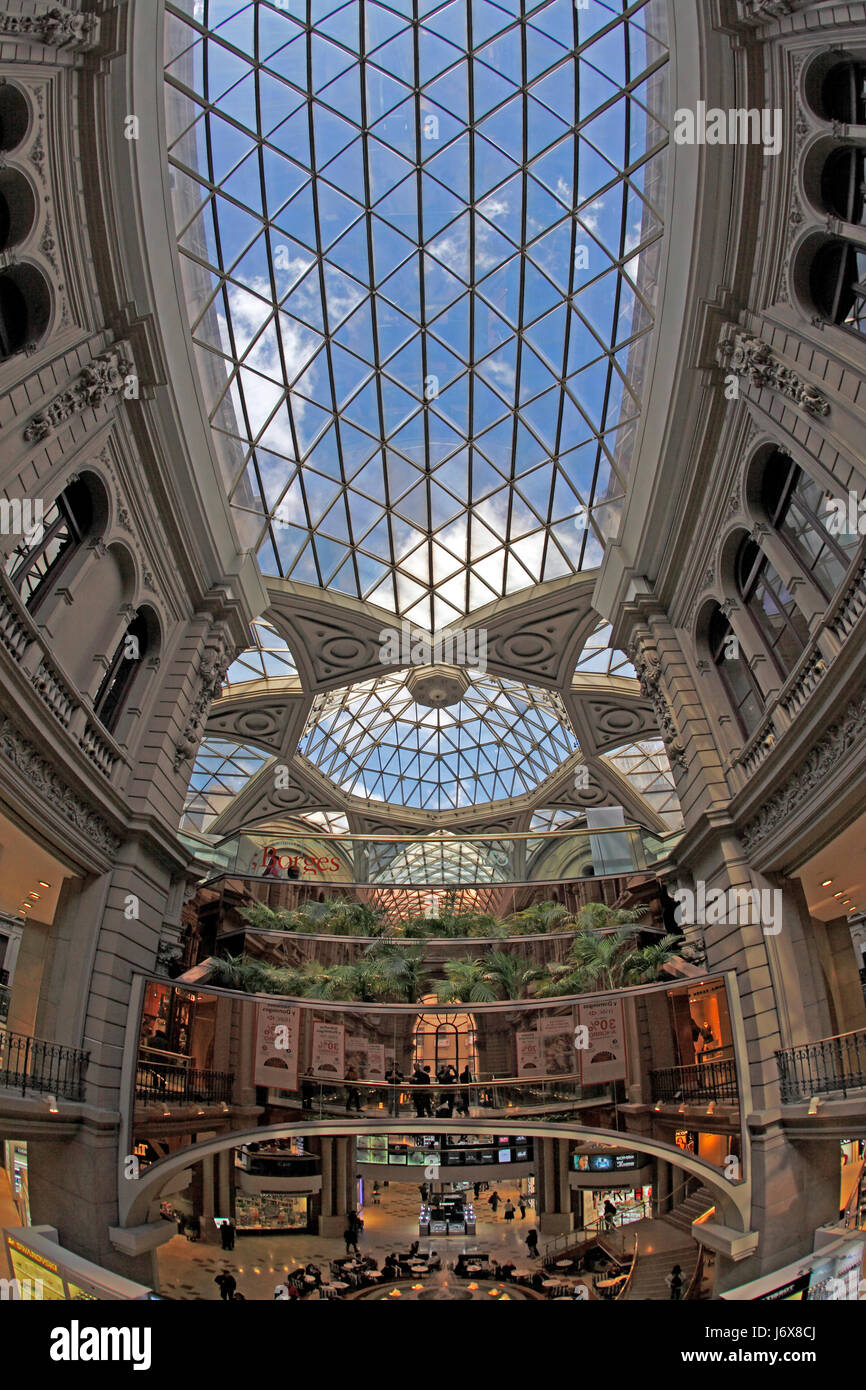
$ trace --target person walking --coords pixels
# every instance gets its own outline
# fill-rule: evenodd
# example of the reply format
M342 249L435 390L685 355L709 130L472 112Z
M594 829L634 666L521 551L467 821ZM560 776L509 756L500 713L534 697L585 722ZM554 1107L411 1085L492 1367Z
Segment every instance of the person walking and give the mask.
M670 1299L673 1301L681 1301L683 1286L684 1281L680 1264L675 1264L665 1280L670 1292Z
M219 1226L221 1245L222 1249L227 1252L232 1249L231 1229L228 1221L224 1220Z
M511 1222L514 1220L515 1210L514 1206L510 1198L506 1200L504 1211L504 1221Z
M216 1276L214 1281L220 1289L220 1297L222 1301L232 1301L237 1288L236 1280L228 1270L224 1269L220 1275Z
M537 1230L533 1228L527 1234L525 1241L527 1248L529 1258L536 1258L539 1256L538 1245L538 1234Z
M604 1205L604 1217L605 1225L608 1230L613 1230L615 1226L616 1216L616 1208L610 1199L606 1199Z
M356 1256L359 1256L358 1237L358 1227L351 1223L344 1232L344 1238L347 1257L353 1251Z
M501 1199L497 1191L494 1189L488 1199L488 1204L492 1209L494 1217L496 1216L498 1207L501 1201Z
M521 1220L525 1220L527 1209L526 1198L521 1194L518 1200L518 1205Z

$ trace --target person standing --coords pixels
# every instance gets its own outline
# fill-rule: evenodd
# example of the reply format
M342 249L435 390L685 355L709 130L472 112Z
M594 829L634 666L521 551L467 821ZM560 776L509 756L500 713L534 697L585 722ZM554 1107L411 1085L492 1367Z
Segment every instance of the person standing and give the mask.
M417 1117L422 1118L426 1115L428 1102L427 1093L421 1088L429 1086L429 1078L419 1061L415 1065L412 1077L413 1087L412 1095Z
M385 1080L389 1087L389 1113L394 1116L398 1115L399 1111L400 1085L405 1079L396 1062L392 1060L385 1074Z
M684 1281L680 1264L675 1264L666 1278L666 1283L670 1291L670 1299L673 1301L681 1301Z
M216 1276L214 1281L220 1289L220 1296L222 1301L232 1301L237 1287L236 1281L231 1273L226 1268L220 1275Z
M468 1062L461 1072L459 1078L461 1085L461 1090L459 1094L459 1112L464 1116L469 1116L471 1100L471 1084L474 1078Z
M488 1199L488 1204L492 1209L494 1217L496 1216L498 1207L501 1201L501 1198L495 1188Z
M510 1198L506 1200L504 1211L504 1220L510 1222L514 1220L515 1210L514 1206Z
M539 1256L538 1245L538 1234L537 1230L533 1228L528 1233L525 1239L525 1243L527 1247L529 1258L536 1258Z
M527 1206L525 1197L521 1194L518 1200L518 1205L521 1220L524 1220L526 1216Z
M232 1249L231 1232L229 1222L225 1219L219 1226L222 1251L228 1251Z
M346 1111L348 1114L353 1108L359 1114L362 1108L361 1103L360 1092L356 1086L350 1085L347 1088ZM344 1076L348 1082L355 1082L359 1080L358 1073L354 1066L350 1064Z
M356 1256L359 1256L358 1237L358 1227L351 1223L344 1232L344 1238L347 1257L353 1251Z

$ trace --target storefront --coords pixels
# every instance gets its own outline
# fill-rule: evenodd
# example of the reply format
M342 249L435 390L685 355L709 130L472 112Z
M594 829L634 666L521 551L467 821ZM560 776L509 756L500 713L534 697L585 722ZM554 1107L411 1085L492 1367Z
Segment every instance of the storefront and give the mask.
M235 1199L235 1224L238 1234L273 1232L307 1232L313 1229L311 1218L311 1205L312 1193L290 1193L264 1190L254 1195L237 1192Z
M616 1224L621 1226L652 1216L652 1187L650 1181L641 1181L651 1177L652 1165L644 1154L608 1149L580 1149L571 1154L571 1185L575 1192L575 1220L578 1225L589 1226L602 1223L605 1215L605 1205L609 1200L616 1209Z

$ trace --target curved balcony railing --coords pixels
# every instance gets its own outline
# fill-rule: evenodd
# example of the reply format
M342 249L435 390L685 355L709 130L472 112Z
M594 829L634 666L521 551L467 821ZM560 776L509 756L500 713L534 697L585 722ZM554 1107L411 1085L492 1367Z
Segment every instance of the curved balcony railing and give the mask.
M188 833L183 837L198 858L212 865L213 878L229 875L250 879L375 887L401 885L442 891L465 885L504 885L518 883L560 882L564 879L628 874L649 869L666 857L678 835L656 836L637 825L594 830L541 832L499 837L435 833L414 837L373 837L285 832L238 836L217 846Z
M84 1077L90 1054L80 1050L0 1028L0 1088L19 1089L23 1098L31 1091L60 1099L80 1101L84 1099Z
M866 1089L866 1030L860 1030L795 1047L779 1050L775 1054L779 1069L783 1104L794 1104L809 1100L815 1096L839 1093L846 1098L849 1091Z

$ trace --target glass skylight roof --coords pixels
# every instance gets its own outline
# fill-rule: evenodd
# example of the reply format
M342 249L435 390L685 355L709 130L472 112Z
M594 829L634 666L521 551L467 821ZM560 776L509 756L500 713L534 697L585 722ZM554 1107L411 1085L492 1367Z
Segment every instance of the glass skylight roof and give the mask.
M593 0L585 9L568 0L389 0L348 0L187 0L166 5L167 137L183 281L203 390L243 542L256 550L262 572L368 599L433 631L494 599L599 564L604 538L615 533L639 411L662 225L667 108L664 4L659 0Z
M225 685L230 686L255 680L281 678L297 675L296 665L285 639L266 621L259 619L251 624L252 645L239 654L228 670Z
M268 754L249 745L232 740L207 736L202 742L192 771L180 827L206 831L268 759Z
M633 787L671 829L682 825L682 815L676 788L663 742L659 739L647 739L624 745L606 754L606 758L623 774L628 778Z
M346 793L376 801L432 811L456 809L526 794L555 772L579 748L559 695L512 681L477 676L459 703L438 710L416 704L402 672L316 696L298 751Z
M600 673L635 678L636 672L625 653L619 649L610 647L612 629L610 623L602 622L588 638L582 650L576 666L576 672L586 674L596 674Z

